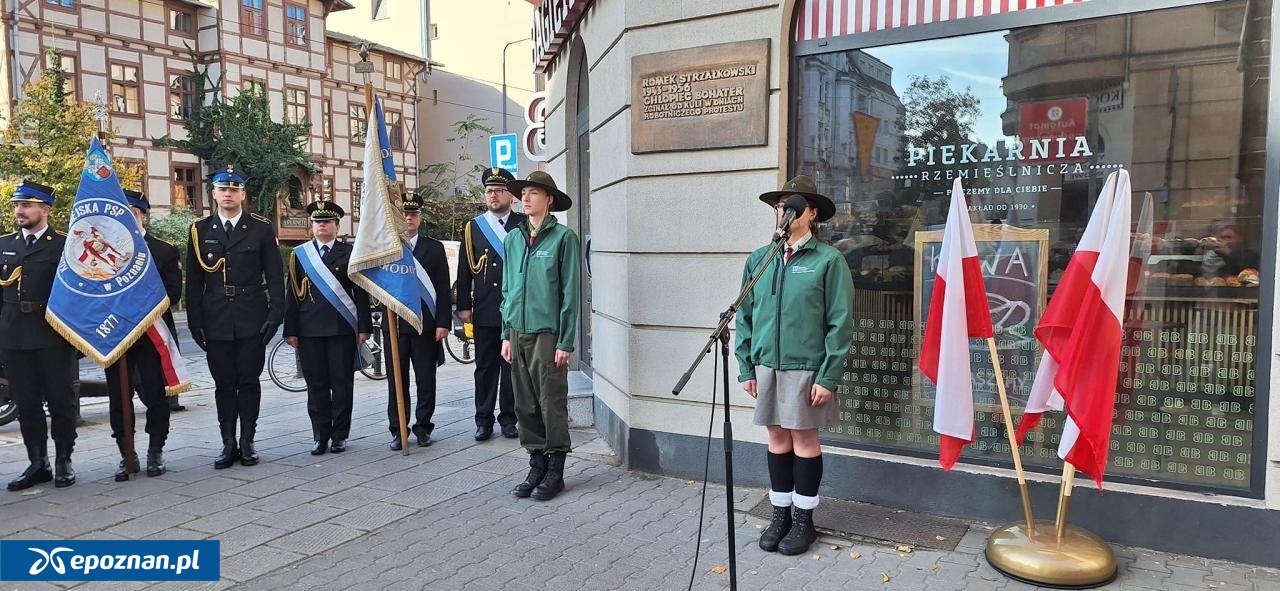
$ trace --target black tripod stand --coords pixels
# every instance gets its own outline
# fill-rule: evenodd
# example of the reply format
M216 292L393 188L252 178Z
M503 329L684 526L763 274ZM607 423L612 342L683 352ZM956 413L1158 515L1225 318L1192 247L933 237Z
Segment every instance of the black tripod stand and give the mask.
M723 433L725 465L726 510L727 539L729 554L730 591L737 591L736 545L734 523L733 463L732 458L733 440L729 398L729 329L741 305L765 271L786 245L789 232L784 229L775 238L774 244L733 303L720 317L720 323L711 333L709 340L689 368L682 376L673 389L672 394L678 396L691 378L692 374L715 345L719 341L722 360L722 380L724 392L723 405L724 422Z

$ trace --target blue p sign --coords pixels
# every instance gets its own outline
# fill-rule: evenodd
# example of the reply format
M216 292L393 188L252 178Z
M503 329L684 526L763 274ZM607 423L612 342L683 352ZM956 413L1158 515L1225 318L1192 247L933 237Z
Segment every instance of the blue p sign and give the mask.
M491 135L489 143L490 147L490 161L491 167L498 167L506 169L514 175L518 175L518 154L517 150L518 138L517 134L509 134Z

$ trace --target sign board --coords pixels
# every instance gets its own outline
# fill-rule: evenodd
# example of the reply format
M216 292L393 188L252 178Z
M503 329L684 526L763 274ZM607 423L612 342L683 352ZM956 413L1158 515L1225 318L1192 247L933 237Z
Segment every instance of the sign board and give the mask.
M1047 302L1049 239L1049 229L1026 229L996 224L976 224L973 226L1006 387L1012 407L1024 407L1038 366L1039 344L1033 333ZM915 236L915 342L922 342L942 244L943 231L917 232ZM987 420L1002 424L994 372L987 344L983 340L971 339L969 348L976 408L984 412ZM917 386L915 404L932 405L937 391L932 383L918 374L914 382Z
M542 162L546 160L546 135L545 130L546 108L546 92L540 91L530 95L528 102L525 106L525 115L526 128L523 134L521 145L526 157L532 162Z
M505 169L517 176L518 160L517 144L518 138L517 133L491 135L489 139L490 155L490 167L497 167Z
M1086 136L1089 101L1085 98L1077 98L1023 104L1019 110L1019 128L1020 138L1024 145L1032 146L1039 142L1062 142L1066 152L1074 152L1070 139ZM1053 153L1062 154L1064 150L1060 148L1047 150L1051 156L1042 160L1047 163L1069 161L1078 157L1059 157Z
M532 31L534 67L537 72L544 74L549 63L554 59L563 43L591 3L591 0L542 0L535 10L535 17Z
M642 55L632 57L632 152L637 153L764 145L768 144L769 39L759 39Z

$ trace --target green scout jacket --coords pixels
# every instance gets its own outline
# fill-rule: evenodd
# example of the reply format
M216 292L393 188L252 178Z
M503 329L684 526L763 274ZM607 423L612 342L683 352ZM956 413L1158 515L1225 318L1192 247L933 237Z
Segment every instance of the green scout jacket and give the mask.
M554 216L548 215L537 231L537 238L533 245L529 246L529 236L532 230L527 219L509 233L503 241L507 259L504 263L502 291L503 339L510 339L513 332L523 334L550 333L558 336L556 350L573 352L578 319L581 275L579 238L571 229L559 223Z
M739 382L755 379L755 366L764 366L779 370L814 370L816 383L834 392L841 373L842 363L852 343L853 330L852 309L853 287L848 266L841 254L833 247L811 239L795 251L785 266L781 254L770 264L739 310L736 325L737 336L736 355L740 370ZM765 246L750 254L745 265L742 283L743 288L772 246ZM779 319L784 321L781 331Z

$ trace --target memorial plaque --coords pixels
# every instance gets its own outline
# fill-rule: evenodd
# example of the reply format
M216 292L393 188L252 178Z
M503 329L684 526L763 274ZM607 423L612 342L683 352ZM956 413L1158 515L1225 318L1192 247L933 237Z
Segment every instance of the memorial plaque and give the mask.
M632 153L638 153L765 145L768 141L769 39L761 39L634 56L632 60Z

